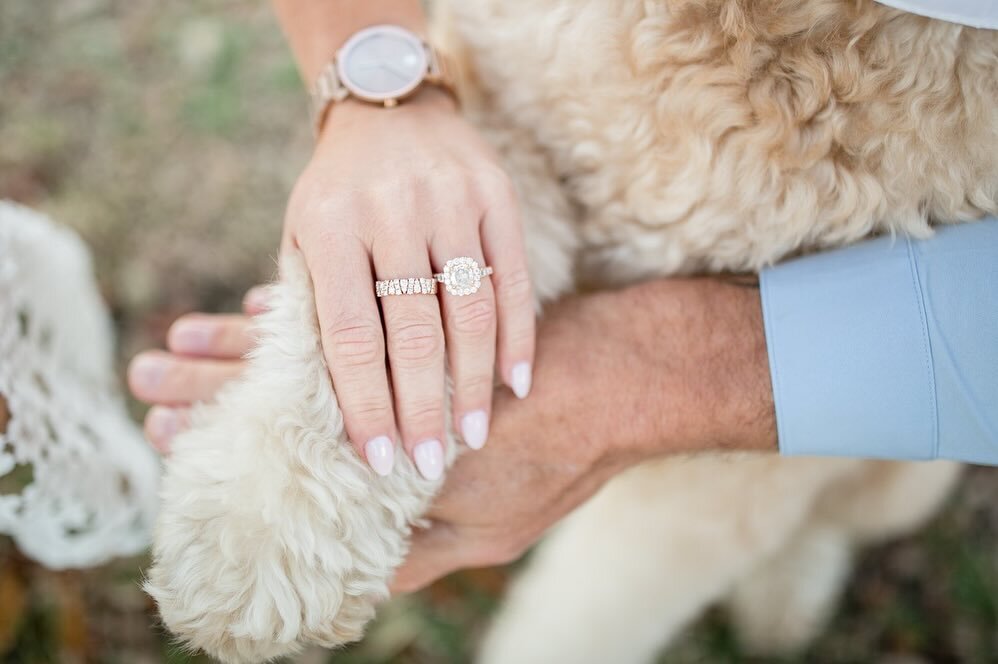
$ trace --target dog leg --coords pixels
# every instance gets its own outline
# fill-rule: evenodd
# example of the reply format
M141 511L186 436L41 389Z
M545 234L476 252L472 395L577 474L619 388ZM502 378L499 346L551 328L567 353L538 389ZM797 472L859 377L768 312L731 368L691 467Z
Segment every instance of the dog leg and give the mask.
M909 534L920 528L937 513L955 486L963 470L963 465L946 461L924 462L900 462L879 461L866 463L863 472L833 485L823 493L817 505L816 518L844 530L858 544L876 543Z
M613 480L599 494L560 525L541 546L515 585L481 649L481 664L569 662L578 663L617 661L629 664L649 661L679 630L725 594L744 573L781 548L813 507L814 489L851 470L856 462L799 460L743 456L735 460L723 458L680 459L645 464Z
M959 477L962 465L947 462L923 463L866 462L862 470L829 486L819 498L809 525L794 537L788 546L748 575L735 589L729 601L733 623L742 643L749 652L761 655L786 655L802 649L819 634L831 617L848 575L854 551L858 546L908 534L920 527L937 511Z
M747 653L765 656L789 655L805 647L823 628L832 614L851 567L852 543L840 529L808 526L794 537L784 549L749 573L736 585L728 603L730 614L741 645Z

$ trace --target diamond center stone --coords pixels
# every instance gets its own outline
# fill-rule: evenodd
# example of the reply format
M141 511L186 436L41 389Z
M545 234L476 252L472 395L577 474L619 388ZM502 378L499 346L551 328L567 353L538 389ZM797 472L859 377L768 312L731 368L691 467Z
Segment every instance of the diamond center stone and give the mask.
M475 276L470 267L462 266L455 269L451 274L451 283L458 288L471 288L474 286Z

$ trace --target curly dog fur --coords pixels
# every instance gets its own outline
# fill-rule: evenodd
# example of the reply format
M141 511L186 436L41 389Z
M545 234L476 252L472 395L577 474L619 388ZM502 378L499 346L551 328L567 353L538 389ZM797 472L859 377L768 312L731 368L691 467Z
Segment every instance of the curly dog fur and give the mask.
M683 273L757 270L792 255L847 244L879 233L931 234L933 225L973 220L998 208L998 35L898 12L865 0L463 0L440 7L439 36L459 57L465 111L502 153L523 207L532 275L540 305L583 284L603 286ZM712 603L726 602L746 646L760 652L788 651L807 643L830 614L857 545L911 531L933 514L959 474L958 465L742 456L715 456L647 463L620 475L552 532L515 586L484 644L480 659L489 663L648 661L680 629ZM260 321L262 337L245 377L199 414L197 427L178 438L168 465L148 587L168 627L188 643L229 662L253 662L293 652L305 644L338 645L358 638L406 549L406 536L436 491L404 461L388 479L370 473L345 440L339 411L321 354L308 278L298 257L285 257L275 308Z

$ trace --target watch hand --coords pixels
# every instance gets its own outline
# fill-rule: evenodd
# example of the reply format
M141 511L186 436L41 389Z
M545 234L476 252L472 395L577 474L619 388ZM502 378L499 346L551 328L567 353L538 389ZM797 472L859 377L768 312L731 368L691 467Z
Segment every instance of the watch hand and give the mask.
M404 72L400 71L394 67L386 63L382 63L382 67L388 72L393 73L397 77L404 82L408 82L412 80L413 76Z
M393 56L394 49L392 40L381 38L376 38L373 42L373 50L382 60L386 60Z

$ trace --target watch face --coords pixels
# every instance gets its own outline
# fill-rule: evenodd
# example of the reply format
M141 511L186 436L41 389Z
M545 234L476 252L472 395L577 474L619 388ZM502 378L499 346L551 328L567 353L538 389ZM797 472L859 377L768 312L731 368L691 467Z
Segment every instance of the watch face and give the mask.
M343 85L358 97L373 101L380 101L402 97L416 88L426 75L428 64L426 51L420 39L406 30L393 26L375 26L358 32L345 43L337 57L338 72Z

